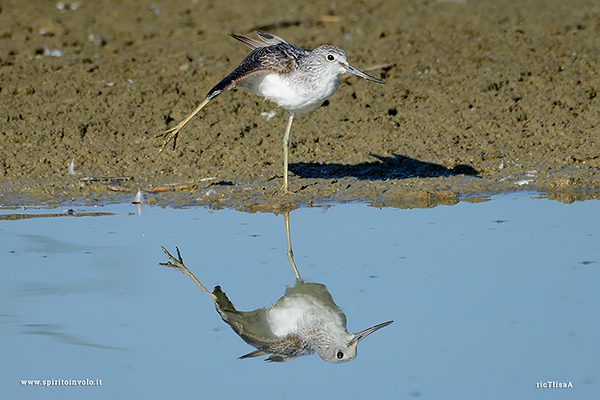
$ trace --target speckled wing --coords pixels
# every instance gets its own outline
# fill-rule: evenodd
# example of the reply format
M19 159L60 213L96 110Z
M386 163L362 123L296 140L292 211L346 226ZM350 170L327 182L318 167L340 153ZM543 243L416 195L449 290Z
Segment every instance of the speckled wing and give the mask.
M296 337L291 335L281 338L273 335L266 320L265 309L260 309L249 312L241 312L236 310L234 306L219 286L216 286L213 292L216 298L215 303L217 311L225 322L247 343L258 349L250 353L240 357L240 359L249 358L266 355L270 355L265 361L278 362L283 362L288 361L300 355L310 354L312 351L306 348L304 344Z
M297 337L291 335L278 341L267 348L261 348L238 358L243 359L269 355L264 361L273 362L285 362L290 361L300 356L305 355L312 354L313 351L305 347ZM245 339L244 339L247 343L252 344Z
M257 47L248 55L236 69L209 91L206 97L212 99L222 92L232 89L237 86L244 87L245 82L258 75L269 73L274 73L285 74L295 67L301 58L306 57L310 52L285 42L281 42L273 45ZM237 39L242 41L250 47L256 45L261 42L246 38L243 40L238 37L234 36Z
M248 38L238 34L230 33L230 36L240 41L253 50L258 48L271 46L282 43L287 43L285 40L277 36L257 31L254 32L262 41L262 42L254 39Z

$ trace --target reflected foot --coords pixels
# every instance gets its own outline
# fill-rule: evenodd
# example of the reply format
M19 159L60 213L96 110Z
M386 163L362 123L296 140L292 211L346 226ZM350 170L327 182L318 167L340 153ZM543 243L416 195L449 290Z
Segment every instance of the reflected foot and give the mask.
M168 252L169 251L164 248L166 247L161 246L161 247L163 251L168 257L170 261L166 263L159 263L159 265L173 268L184 271L189 271L187 267L185 266L178 247L176 247L177 255L178 258L176 258Z
M164 266L170 267L176 269L180 271L191 278L203 292L207 294L212 297L214 301L217 301L217 297L212 293L205 288L201 283L189 270L186 266L185 266L178 247L176 247L177 253L177 259L172 255L162 246L161 247L164 253L169 257L170 261L166 263L159 263L159 265Z

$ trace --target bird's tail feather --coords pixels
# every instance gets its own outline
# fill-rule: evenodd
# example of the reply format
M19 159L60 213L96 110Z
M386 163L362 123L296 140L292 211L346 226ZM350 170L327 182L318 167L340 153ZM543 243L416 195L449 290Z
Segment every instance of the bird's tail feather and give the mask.
M215 303L217 307L220 312L228 312L239 313L236 309L233 304L222 290L220 286L216 286L213 291L213 293L216 297Z

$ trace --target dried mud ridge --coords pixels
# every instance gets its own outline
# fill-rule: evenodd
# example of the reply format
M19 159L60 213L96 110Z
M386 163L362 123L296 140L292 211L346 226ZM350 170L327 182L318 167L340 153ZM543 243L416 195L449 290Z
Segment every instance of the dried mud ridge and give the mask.
M319 1L291 10L285 3L251 5L236 1L212 3L173 0L165 10L151 2L82 2L71 8L44 1L5 1L0 8L0 205L9 206L30 204L65 205L130 201L141 190L145 203L166 206L199 206L273 212L299 207L361 201L379 207L423 207L480 200L497 193L529 191L564 202L597 198L600 188L600 98L600 8L595 1L467 2L363 2L361 8L351 3L335 6ZM281 142L287 113L240 90L222 94L180 133L176 150L158 151L163 141L155 137L188 114L210 89L243 59L248 51L227 36L227 32L247 33L258 26L307 49L327 42L345 49L352 64L388 82L375 87L357 79L342 79L337 93L320 110L295 119L290 157L290 196L276 195L281 184Z

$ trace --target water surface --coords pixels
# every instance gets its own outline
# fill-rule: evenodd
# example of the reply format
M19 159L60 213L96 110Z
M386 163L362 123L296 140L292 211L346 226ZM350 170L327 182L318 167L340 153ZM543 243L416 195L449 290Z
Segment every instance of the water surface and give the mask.
M74 216L48 217L64 212L60 209L13 209L0 212L0 315L3 322L0 326L0 390L3 398L168 398L213 397L276 398L286 391L290 398L326 397L331 398L595 398L598 394L600 347L599 291L600 283L600 208L597 201L566 204L515 194L479 203L411 210L379 209L357 205L299 209L291 213L291 232L297 266L305 280L325 284L347 316L349 330L358 331L392 318L395 322L361 342L357 359L344 365L330 365L315 355L280 364L236 358L254 350L237 337L215 312L212 302L187 276L157 264L167 261L160 245L174 252L177 245L189 269L209 288L220 284L239 310L251 310L273 304L295 280L287 259L283 215L249 214L227 210L211 212L201 208L169 209L145 206L141 217L130 204L74 209ZM101 386L23 387L20 380L62 380L102 380ZM551 381L571 383L570 389L536 389L536 383ZM46 215L39 218L13 219L19 216Z

